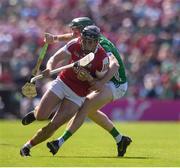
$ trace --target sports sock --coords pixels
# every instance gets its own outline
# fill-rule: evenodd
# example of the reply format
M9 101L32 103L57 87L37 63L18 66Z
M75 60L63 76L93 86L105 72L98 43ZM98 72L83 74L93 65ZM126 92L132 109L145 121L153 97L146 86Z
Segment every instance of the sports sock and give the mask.
M122 136L114 126L113 128L110 132L110 133L113 137L115 139L116 143L119 143L121 141L122 137Z
M70 131L66 130L62 136L58 138L59 144L58 142L59 147L68 139L72 136L72 133Z

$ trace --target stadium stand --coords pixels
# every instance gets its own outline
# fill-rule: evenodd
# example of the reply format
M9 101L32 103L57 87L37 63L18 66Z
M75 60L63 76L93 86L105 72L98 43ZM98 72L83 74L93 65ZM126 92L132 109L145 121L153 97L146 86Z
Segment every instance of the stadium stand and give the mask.
M180 70L180 17L179 13L180 3L178 0L91 0L66 0L45 0L41 1L29 0L1 0L0 9L0 118L15 117L20 117L30 110L38 102L39 98L29 100L21 95L21 88L27 80L36 61L40 49L43 44L43 38L44 32L49 32L55 34L59 34L69 32L68 24L74 17L85 16L92 18L106 36L116 44L121 54L127 69L129 87L127 97L136 97L166 99L179 99L180 97ZM62 43L51 45L47 52L46 59L56 51L59 47L65 45ZM38 84L39 97L42 95L46 86L42 80ZM41 67L43 69L46 61L44 61Z

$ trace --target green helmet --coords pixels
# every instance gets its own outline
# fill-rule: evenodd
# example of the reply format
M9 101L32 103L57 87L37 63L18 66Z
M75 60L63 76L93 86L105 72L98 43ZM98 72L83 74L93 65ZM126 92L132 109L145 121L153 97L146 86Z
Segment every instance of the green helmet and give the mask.
M80 17L73 19L69 25L72 29L74 27L75 28L79 28L81 30L85 27L90 25L94 25L94 23L90 18L86 17Z

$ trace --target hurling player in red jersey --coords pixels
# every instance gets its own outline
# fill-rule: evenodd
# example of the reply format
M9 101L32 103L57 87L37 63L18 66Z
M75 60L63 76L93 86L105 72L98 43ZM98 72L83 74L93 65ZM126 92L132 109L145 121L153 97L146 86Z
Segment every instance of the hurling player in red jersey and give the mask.
M108 71L105 76L101 79L94 82L91 86L91 90L101 90L97 92L92 92L86 96L86 100L80 110L75 115L68 123L66 128L63 134L57 139L50 142L47 142L47 146L52 154L55 155L63 144L78 130L85 120L86 116L91 120L107 131L112 137L115 141L117 148L118 156L122 157L126 152L127 148L130 144L132 140L128 136L124 136L116 127L113 123L107 116L107 115L102 112L100 108L106 104L107 104L122 97L126 93L127 87L126 77L125 72L124 66L119 53L116 47L107 39L101 34L99 39L99 43L105 50L109 57L109 66ZM91 19L87 17L79 17L73 19L69 25L73 33L69 33L58 35L54 35L49 33L45 33L45 42L51 44L62 41L69 41L80 36L81 32L84 27L91 25L95 25ZM36 120L34 116L34 110L24 116L22 120L22 124L25 125L31 124L32 122ZM53 112L50 117L50 119L53 115Z
M91 87L88 77L88 75L82 75L82 71L96 79L100 78L104 76L108 70L109 59L104 49L99 45L98 41L100 34L100 29L96 26L92 25L84 28L82 32L80 37L71 41L64 46L60 49L51 57L47 63L46 69L44 73L47 77L50 71L50 70L54 69L59 62L66 59L70 63L74 62L82 58L89 53L92 52L95 54L95 58L93 60L88 66L84 68L80 67L76 68L77 67L67 69L59 73L58 77L53 81L50 87L43 96L39 104L35 110L35 116L36 120L46 120L54 109L59 105L60 105L56 113L51 121L44 127L37 132L28 142L24 144L20 151L21 156L30 156L30 148L44 141L50 137L58 128L66 122L70 120L83 104L85 100L86 95L90 92L89 88Z

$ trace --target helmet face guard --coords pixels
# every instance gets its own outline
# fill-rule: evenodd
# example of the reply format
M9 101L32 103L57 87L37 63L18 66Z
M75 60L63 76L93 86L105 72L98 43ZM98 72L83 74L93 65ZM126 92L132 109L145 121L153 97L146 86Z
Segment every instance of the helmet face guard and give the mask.
M90 53L91 52L95 52L96 49L98 44L98 40L100 35L100 30L97 26L91 25L93 26L88 26L83 29L81 35L81 42L82 48L86 54Z
M99 36L87 33L83 33L81 36L83 37L81 38L92 40L98 41L99 40Z
M88 53L93 52L94 53L98 45L98 40L85 38L82 37L81 40L81 45L82 49L85 54L90 54Z

